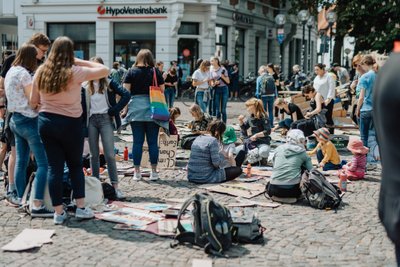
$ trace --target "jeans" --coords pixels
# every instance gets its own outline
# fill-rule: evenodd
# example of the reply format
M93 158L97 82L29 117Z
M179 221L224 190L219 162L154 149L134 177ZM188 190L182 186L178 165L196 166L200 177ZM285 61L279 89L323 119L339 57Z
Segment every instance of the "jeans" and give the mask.
M142 157L143 149L143 145L145 136L146 134L146 138L149 150L150 163L157 166L159 153L158 140L159 127L156 123L149 121L131 121L131 127L133 134L133 138L134 140L132 149L134 166L140 166Z
M368 147L368 143L369 131L372 129L374 129L373 120L372 111L361 111L360 114L360 119L359 123L360 131L360 136L364 146Z
M333 116L334 100L332 99L328 105L326 107L327 111L325 115L326 117L326 121L327 119L326 124L328 126L333 126L334 124L332 116ZM333 134L333 131L332 133L330 129L330 133Z
M334 170L338 170L342 168L342 164L333 164L332 162L328 162L324 165L323 170L323 171ZM324 156L321 149L318 149L317 152L317 159L319 163L323 160Z
M204 101L204 97L205 91L197 91L195 100L196 104L198 104L203 112L206 113L207 111L207 103L208 102Z
M166 87L164 93L166 100L166 102L168 106L168 108L172 108L174 103L175 95L175 88L173 87Z
M39 130L47 154L49 167L48 171L49 191L53 206L57 206L62 205L63 195L63 184L64 162L66 162L69 172L69 177L73 192L73 198L78 199L85 197L85 182L82 167L83 139L82 122L82 117L74 118L53 113L41 112L39 115Z
M216 112L215 99L215 90L212 86L210 89L210 97L208 105L208 108L209 112L208 112L210 116L216 116Z
M39 134L38 125L38 117L33 118L27 117L19 113L13 113L10 123L11 130L14 132L16 148L15 180L18 197L22 198L25 190L26 184L27 167L30 159L30 149L35 157L37 168L36 175L34 181L35 193L34 200L44 200L44 194L47 178L48 165L45 150Z
M217 119L221 119L221 113L222 115L222 119L225 124L227 120L227 116L226 109L229 95L229 91L227 86L220 86L222 87L217 87L215 90L215 95L214 99L215 101L216 115Z
M104 154L107 164L108 173L112 184L118 184L118 179L117 170L115 158L114 147L113 122L111 117L107 114L93 114L89 119L88 134L89 132L89 143L91 158L91 167L93 176L99 178L99 171L100 165L99 156L99 136L101 136L102 143L104 151Z
M265 111L267 111L268 112L270 127L273 128L273 124L274 116L273 112L274 110L274 104L275 96L269 96L263 95L265 96L261 96L262 101L264 106Z
M289 118L287 118L283 120L278 123L278 124L280 128L284 128L289 130L293 122L293 120Z

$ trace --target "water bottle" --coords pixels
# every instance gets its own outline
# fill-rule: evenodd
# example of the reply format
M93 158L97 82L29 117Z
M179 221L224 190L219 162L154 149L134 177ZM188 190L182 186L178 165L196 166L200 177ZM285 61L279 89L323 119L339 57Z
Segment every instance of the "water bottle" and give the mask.
M124 161L128 161L129 155L128 148L129 147L125 146L123 155Z
M247 164L246 177L249 178L250 178L252 174L251 173L251 169L252 167L250 163Z
M339 174L339 180L338 185L339 189L343 192L346 192L347 190L347 176L345 172L344 171L340 171Z

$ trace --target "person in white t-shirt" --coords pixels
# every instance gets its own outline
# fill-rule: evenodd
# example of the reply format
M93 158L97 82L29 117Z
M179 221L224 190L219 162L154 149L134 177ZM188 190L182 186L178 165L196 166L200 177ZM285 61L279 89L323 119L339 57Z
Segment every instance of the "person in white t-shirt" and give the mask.
M192 85L196 87L195 97L195 101L200 107L203 112L206 112L207 108L208 100L207 94L208 96L209 81L211 80L210 71L210 65L211 67L210 61L206 60L203 60L198 69L193 73L192 78Z

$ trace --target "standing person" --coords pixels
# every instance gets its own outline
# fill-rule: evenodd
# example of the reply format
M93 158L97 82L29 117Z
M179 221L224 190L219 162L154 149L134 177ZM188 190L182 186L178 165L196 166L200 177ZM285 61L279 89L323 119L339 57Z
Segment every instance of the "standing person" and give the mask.
M146 49L141 49L137 55L136 61L126 76L124 82L124 87L130 91L131 95L131 99L127 107L127 112L125 120L130 123L132 130L134 141L132 151L135 170L134 173L133 180L137 181L142 179L140 167L142 157L144 140L146 135L149 152L151 167L150 180L155 180L159 179L157 171L158 155L159 157L158 138L160 125L168 130L168 122L162 123L156 121L151 118L150 101L149 95L150 91L149 87L153 84L153 77L156 75L157 83L161 90L164 91L164 81L162 75L155 66L153 56L150 50Z
M121 84L121 82L122 78L120 73L119 70L120 66L119 62L113 62L112 68L110 74L110 78L115 82L119 84Z
M73 195L77 206L75 217L82 219L94 217L93 211L85 206L85 182L82 167L83 139L82 120L81 87L82 82L89 80L96 80L108 76L110 70L102 64L74 58L74 44L68 37L62 36L55 40L48 58L43 65L39 67L35 75L30 100L32 109L39 109L39 130L47 155L49 168L48 177L50 194L55 211L54 216L54 224L61 224L66 220L67 214L63 209L62 199L63 193L63 180L64 162L68 166L71 183L73 190Z
M236 101L238 100L239 88L239 75L238 62L237 64L236 62L232 64L230 76L231 85L232 93L233 100Z
M164 92L168 108L172 108L174 103L175 96L175 92L177 87L178 81L177 72L175 68L173 67L171 67L166 75L166 76L164 80L165 91Z
M292 68L293 73L292 74L290 81L290 82L288 85L291 91L300 91L302 86L303 86L307 79L307 77L301 70L299 65L294 65Z
M47 180L47 170L48 168L47 159L44 147L39 135L38 124L38 112L30 107L29 100L32 84L32 78L31 74L37 69L37 61L36 57L37 53L35 46L31 44L23 44L17 52L16 57L11 68L8 72L5 79L5 88L9 112L14 113L10 121L10 125L15 137L16 153L15 176L15 181L19 200L22 199L25 189L27 183L26 179L27 169L30 158L30 151L32 151L36 161L37 169L34 181L35 193L33 205L31 208L31 217L52 217L54 213L47 209L43 204L45 187Z
M15 142L14 135L12 131L9 126L9 123L13 113L7 111L7 108L5 118L2 135L1 137L2 143L6 145L5 150L10 152L11 150L8 163L8 177L9 183L7 195L7 200L14 205L18 205L19 201L18 200L17 193L14 181L15 160L16 158ZM31 37L27 43L34 45L37 52L36 57L38 65L42 64L45 56L49 48L51 43L49 39L45 34L41 33L34 33ZM0 78L0 92L3 91L4 93L4 80L8 71L11 67L14 60L17 56L14 54L7 57L2 67Z
M350 82L350 76L346 68L340 66L340 64L336 63L334 63L333 66L333 68L337 75L337 77L340 83L340 85L343 85Z
M357 85L357 89L360 93L357 105L356 115L359 119L360 132L360 136L364 146L368 147L368 137L370 132L374 130L373 117L373 90L376 77L376 73L373 69L373 66L376 62L372 56L368 55L363 57L360 63L361 66L366 73L361 77Z
M100 166L99 155L99 136L101 140L109 176L112 184L116 191L117 198L120 199L124 197L121 191L118 187L118 179L114 148L114 136L113 131L119 128L121 121L119 115L120 112L129 101L130 97L129 92L118 83L105 77L96 80L92 80L86 83L85 84L87 102L89 103L88 113L89 122L88 127L89 145L91 158L90 159L92 174L95 177L99 178L99 170ZM102 58L98 57L94 57L89 60L104 65ZM120 95L120 100L116 102L116 95Z
M335 81L329 73L325 69L325 65L320 63L315 65L315 68L314 68L316 76L314 80L313 87L315 88L316 92L320 93L324 100L324 105L327 110L326 114L326 125L329 129L330 133L333 134L334 130L334 124L332 116L333 113L334 101L336 95L335 86Z
M171 67L174 67L176 70L178 80L176 93L175 94L175 99L178 96L181 90L182 84L183 71L179 64L178 65L178 61L174 60L172 61L171 62Z
M273 127L274 113L273 115L274 109L274 102L277 95L277 90L275 78L273 77L274 69L272 63L272 69L267 66L261 66L259 70L260 75L257 79L256 84L256 95L260 96L264 106L264 108L268 113L269 120L271 128Z
M245 102L247 111L249 115L246 119L244 115L241 115L238 117L239 123L241 129L241 133L244 138L248 138L245 142L245 146L247 146L249 150L247 159L248 163L252 164L261 161L267 161L269 154L271 137L269 136L271 132L271 128L268 119L267 115L263 107L262 101L256 98L252 98ZM243 145L238 147L237 146L237 150L243 150ZM248 136L248 128L251 132L251 136Z
M210 71L210 65L211 67L210 61L206 60L203 60L198 69L193 73L192 78L192 85L196 87L195 96L195 100L197 105L199 105L203 113L207 112L207 95L209 94L208 90L209 86L209 81L211 80Z
M229 94L229 90L227 86L230 82L227 70L221 65L219 59L216 57L212 57L210 61L211 65L210 71L211 73L211 85L214 89L214 97L213 101L215 102L216 115L217 119L221 119L222 116L222 122L226 123L227 119L227 115L226 111Z
M355 76L354 74L353 80L350 85L350 90L349 90L352 101L351 100L352 105L351 112L351 117L354 122L358 125L359 123L357 116L356 117L357 104L359 97L360 91L358 90L357 92L357 88L358 82L361 77L365 72L360 63L363 57L361 54L357 54L353 59L352 66L353 64L353 69L355 69ZM354 100L353 98L352 96L354 96Z
M379 217L386 230L388 236L395 245L397 264L400 265L400 174L400 158L399 147L400 125L395 123L398 119L398 114L400 99L400 79L399 75L400 59L400 36L396 37L393 52L378 74L373 92L373 117L380 146L382 169L382 178L378 205L379 213Z

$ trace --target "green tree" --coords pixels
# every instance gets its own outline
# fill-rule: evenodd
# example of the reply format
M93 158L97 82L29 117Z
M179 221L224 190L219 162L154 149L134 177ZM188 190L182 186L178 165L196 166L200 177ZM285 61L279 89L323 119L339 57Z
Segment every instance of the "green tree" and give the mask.
M369 50L383 52L390 52L393 47L393 39L400 34L400 4L398 0L338 0L334 1L324 0L308 0L304 1L296 0L290 0L293 8L289 11L295 14L301 9L308 9L313 15L317 14L319 8L329 7L330 5L335 4L335 10L337 17L335 39L335 45L333 53L333 62L340 62L341 56L341 49L343 45L343 39L346 35L354 37L356 41L355 46L355 53L362 51Z

